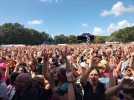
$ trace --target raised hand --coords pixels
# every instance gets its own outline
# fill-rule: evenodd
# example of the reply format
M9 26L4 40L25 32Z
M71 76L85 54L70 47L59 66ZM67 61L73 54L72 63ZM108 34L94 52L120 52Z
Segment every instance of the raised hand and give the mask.
M130 79L126 79L126 78L122 80L120 84L119 83L120 88L124 90L125 89L134 88L134 80Z

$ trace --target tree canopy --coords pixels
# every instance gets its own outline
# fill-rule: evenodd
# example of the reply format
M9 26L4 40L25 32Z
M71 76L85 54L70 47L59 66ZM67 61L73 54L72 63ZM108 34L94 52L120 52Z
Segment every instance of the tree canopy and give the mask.
M37 30L26 28L20 24L18 23L5 23L7 24L2 24L4 25L0 26L0 43L3 44L40 44L44 42L46 40L48 41L49 36L48 34L44 32L42 33L37 31Z
M40 32L34 29L26 28L22 25L18 23L6 23L2 25L0 25L0 44L18 44L35 45L44 43L49 44L61 44L66 43L70 44L83 43L83 41L78 40L76 35L72 35L66 36L63 34L57 35L52 38L51 35L45 32ZM106 41L114 41L125 42L129 42L134 41L134 26L132 27L128 27L115 32L110 35L112 36L96 36L93 42L96 43L104 43Z
M114 41L125 42L129 42L134 41L134 25L133 27L129 27L122 29L120 29L120 30L113 33L111 35L109 39L109 41Z

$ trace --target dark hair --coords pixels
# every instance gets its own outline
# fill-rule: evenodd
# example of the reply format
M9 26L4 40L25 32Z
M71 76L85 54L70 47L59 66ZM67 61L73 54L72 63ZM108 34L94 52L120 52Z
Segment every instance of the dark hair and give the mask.
M14 84L15 81L17 76L20 74L16 72L13 72L10 77L10 83L13 84Z
M26 63L20 63L17 68L17 72L21 67L23 69L21 70L23 73L27 73L28 72L27 69L28 67Z
M58 77L61 81L67 82L65 81L67 81L66 73L66 69L62 68L60 70L59 68Z
M101 74L99 70L99 68L95 67L90 71L95 70L96 70L99 76L101 76Z
M32 79L32 83L36 83L37 84L41 87L43 88L44 86L44 78L42 77L43 78L39 77L35 76L37 77L35 77Z
M19 66L17 69L17 71L21 70L19 69L22 68L21 72L24 73L28 73L27 68L26 70L26 66Z
M42 58L40 57L38 57L37 60L38 63L41 63L42 62Z
M54 64L57 68L59 66L58 59L56 58L52 58L53 65Z
M19 66L27 66L27 64L25 63L20 63Z

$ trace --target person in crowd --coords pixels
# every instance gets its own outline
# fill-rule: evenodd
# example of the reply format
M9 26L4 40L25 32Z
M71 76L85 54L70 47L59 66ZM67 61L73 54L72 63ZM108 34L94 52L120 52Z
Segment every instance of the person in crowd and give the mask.
M78 44L76 45L69 45L65 46L53 45L27 46L23 47L19 47L1 48L0 51L0 59L1 85L0 94L0 99L5 99L6 95L9 100L31 100L29 99L38 100L42 100L42 98L48 100L90 100L88 99L95 100L114 100L118 99L123 100L133 100L133 91L134 68L133 70L134 64L134 46L131 44L120 44L114 45L96 44L84 45ZM8 92L3 92L2 90L3 89Z
M0 68L0 100L8 100L8 96L7 91L8 93L7 86L5 80L2 79L2 73Z
M14 96L16 91L15 88L15 83L16 77L20 74L16 72L13 72L10 76L9 81L10 79L10 83L7 87L8 91L9 100L12 100L13 96Z
M12 100L45 100L46 98L40 83L38 81L31 79L33 78L29 75L31 74L26 73L22 73L18 75L15 81L15 87L16 91L14 96L13 96Z
M44 64L42 63L42 59L43 58L39 57L37 59L37 64L36 68L37 70L37 74L42 75L44 70L43 71L44 67Z

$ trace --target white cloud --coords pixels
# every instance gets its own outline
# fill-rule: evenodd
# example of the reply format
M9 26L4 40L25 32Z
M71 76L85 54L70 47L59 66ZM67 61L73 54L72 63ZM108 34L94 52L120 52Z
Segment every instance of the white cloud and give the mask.
M116 23L112 23L105 29L107 30L105 30L100 27L94 27L93 32L91 32L95 35L109 35L114 32L120 30L118 29L122 29L128 27L134 26L134 22L130 22L127 20L124 20L120 21Z
M44 21L42 20L32 20L27 22L29 23L27 24L32 25L38 25L43 24Z
M118 26L119 28L123 28L131 26L131 22L130 24L127 20L123 20L119 22L118 21Z
M115 24L113 24L113 23L109 25L107 29L108 34L109 33L112 33L118 30Z
M134 6L124 6L123 2L119 1L117 3L112 6L111 10L104 10L101 14L101 16L108 16L112 15L119 16L124 14L125 13L134 13Z
M122 15L125 11L126 8L125 7L123 3L119 1L117 3L113 5L112 9L112 13L117 16Z
M85 23L84 23L80 26L84 27L88 27L89 25Z
M101 35L105 32L101 29L103 28L98 27L94 27L93 34L96 35Z
M112 33L119 30L120 29L122 29L126 27L130 27L134 25L134 23L131 23L126 20L123 20L115 24L113 23L108 26L107 31L108 33Z
M50 3L54 2L57 3L61 1L62 0L40 0L41 2Z
M39 0L42 2L52 2L52 0Z
M106 16L111 15L111 12L106 10L104 10L101 14L101 16Z

